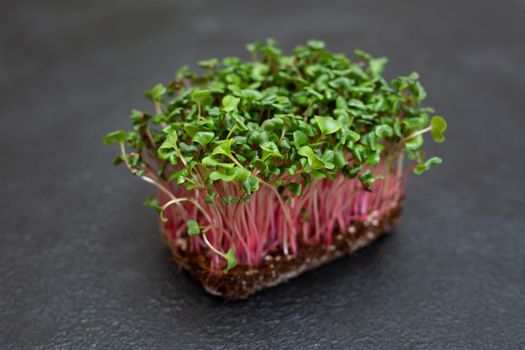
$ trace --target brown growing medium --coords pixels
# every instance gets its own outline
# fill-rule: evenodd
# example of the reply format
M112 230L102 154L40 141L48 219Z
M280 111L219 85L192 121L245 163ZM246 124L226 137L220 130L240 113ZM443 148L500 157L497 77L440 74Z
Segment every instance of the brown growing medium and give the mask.
M329 245L312 245L300 244L296 255L285 255L278 249L267 255L259 266L253 267L239 265L226 273L210 271L210 260L204 255L182 255L180 248L174 249L173 245L174 241L166 237L166 241L174 254L173 258L178 265L186 269L198 279L209 293L231 300L239 300L244 299L260 290L274 286L344 255L349 254L371 243L383 234L388 233L397 222L402 208L402 200L397 206L378 219L366 222L356 222L345 232L334 233L334 241Z

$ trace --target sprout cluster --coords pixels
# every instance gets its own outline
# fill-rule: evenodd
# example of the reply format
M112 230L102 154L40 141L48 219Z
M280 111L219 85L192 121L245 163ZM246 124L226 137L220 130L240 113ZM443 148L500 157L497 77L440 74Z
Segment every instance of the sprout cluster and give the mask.
M252 60L244 61L235 57L199 61L200 73L184 66L178 71L173 81L166 85L157 85L145 94L154 104L154 113L133 110L131 116L132 132L116 131L105 136L105 143L120 143L122 151L116 162L125 162L133 173L156 185L171 186L175 183L189 190L197 189L206 193L206 203L221 200L224 204L250 200L250 195L264 186L272 186L286 201L287 196L299 196L313 179L332 179L337 175L359 179L366 189L377 179L372 170L383 158L406 153L415 164L413 171L419 174L442 161L436 157L425 160L422 149L424 132L430 131L435 141L442 142L446 124L443 118L436 116L430 118L431 108L420 105L427 95L416 73L398 77L389 83L381 76L388 59L374 57L359 50L355 51L356 60L327 51L323 42L313 40L296 47L290 55L284 54L273 39L246 45ZM213 186L215 182L236 183L244 189L240 195L219 197ZM200 234L199 225L193 221L187 225L189 234Z

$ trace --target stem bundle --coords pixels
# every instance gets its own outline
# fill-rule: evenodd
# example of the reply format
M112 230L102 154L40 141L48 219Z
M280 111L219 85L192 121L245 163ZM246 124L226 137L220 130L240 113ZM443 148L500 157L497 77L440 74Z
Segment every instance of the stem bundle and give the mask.
M233 247L239 265L257 266L265 256L278 248L286 254L295 254L304 245L331 244L335 233L350 230L355 223L362 222L373 225L387 212L398 205L403 195L405 176L401 168L403 163L394 158L389 165L384 160L374 168L373 173L384 177L374 182L371 191L365 190L359 180L338 175L332 179L313 180L300 196L291 196L284 201L277 196L286 196L285 192L280 194L265 185L252 195L250 202L240 201L232 204L217 200L210 204L205 202L205 193L200 193L200 189L188 190L179 187L174 190L173 196L179 198L193 198L192 202L188 201L166 209L164 216L168 219L161 224L166 238L171 241L177 255L207 254L210 271L218 271L224 267L225 261L219 258L218 254L209 249L201 237L187 237L186 213L191 213L201 226L206 228L206 236L212 246L223 252ZM214 186L220 198L241 197L242 189L238 183L217 183ZM164 206L171 198L159 190L159 203Z

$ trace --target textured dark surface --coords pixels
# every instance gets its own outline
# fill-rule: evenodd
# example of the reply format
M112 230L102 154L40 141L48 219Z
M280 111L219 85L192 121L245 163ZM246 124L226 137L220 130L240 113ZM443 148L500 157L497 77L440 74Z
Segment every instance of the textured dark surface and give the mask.
M0 230L0 349L8 349L286 349L517 349L525 347L525 136L525 47L525 3L521 1L301 1L223 1L33 1L3 2L0 13ZM153 189L110 163L116 150L100 144L104 132L128 126L127 113L133 107L145 107L141 92L159 81L169 80L177 67L208 56L240 55L246 41L274 35L286 48L312 37L324 39L331 49L350 53L355 46L390 58L389 75L419 71L428 90L429 100L450 123L445 145L430 145L427 153L443 155L445 163L422 177L410 177L404 215L394 234L355 255L309 273L285 285L261 293L245 302L229 303L208 296L199 285L168 261L168 250L162 245L154 212L140 204Z

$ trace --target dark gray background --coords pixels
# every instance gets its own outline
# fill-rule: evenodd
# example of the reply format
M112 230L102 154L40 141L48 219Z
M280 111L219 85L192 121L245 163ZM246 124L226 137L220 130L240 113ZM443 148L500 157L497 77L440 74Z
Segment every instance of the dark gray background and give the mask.
M525 348L525 180L525 96L525 2L521 1L269 1L33 1L2 2L0 14L0 229L0 348L7 349L289 349L514 349ZM140 203L153 189L110 163L117 149L103 146L100 139L110 130L128 127L128 110L146 106L141 93L159 81L169 81L178 66L214 56L242 55L245 42L275 36L287 49L310 38L325 39L330 49L350 54L355 47L390 57L389 77L418 70L429 93L428 102L449 120L446 144L428 146L428 155L443 155L444 164L421 177L410 177L404 215L393 235L356 254L305 275L285 285L260 293L246 302L230 303L206 295L198 284L168 261L169 253L160 240L155 213Z

